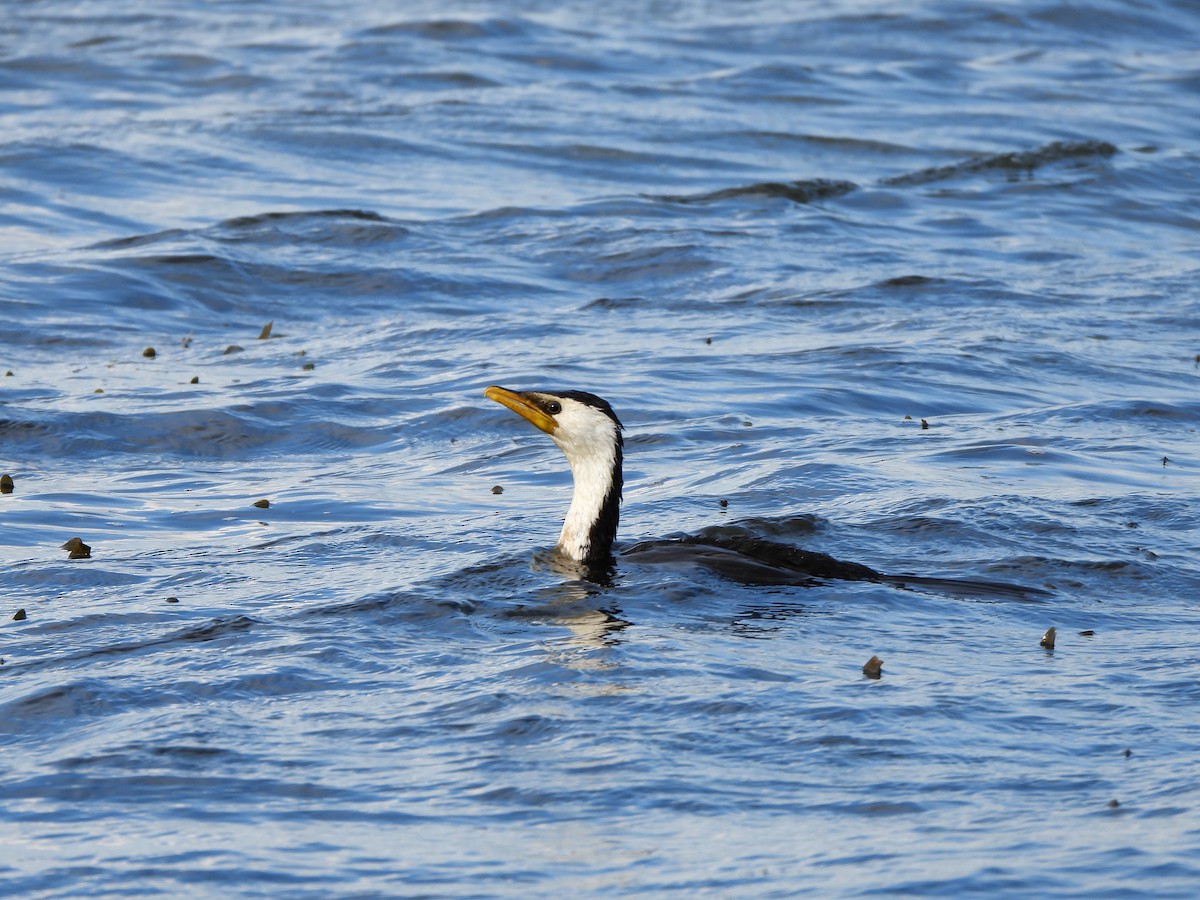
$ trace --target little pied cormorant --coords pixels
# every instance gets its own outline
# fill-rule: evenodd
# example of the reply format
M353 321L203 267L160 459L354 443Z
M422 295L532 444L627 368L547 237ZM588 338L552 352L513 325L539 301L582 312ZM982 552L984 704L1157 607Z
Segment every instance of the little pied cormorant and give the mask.
M574 482L573 495L556 548L562 554L587 566L604 566L612 562L623 484L623 427L608 401L585 391L517 391L490 385L483 394L516 413L550 436L569 462ZM840 560L823 553L808 551L760 538L743 538L732 543L711 540L711 534L670 541L649 541L624 552L644 561L678 562L681 551L691 561L735 580L752 584L805 584L829 578L925 587L961 595L1022 598L1047 595L1038 589L999 583L885 574L861 564Z

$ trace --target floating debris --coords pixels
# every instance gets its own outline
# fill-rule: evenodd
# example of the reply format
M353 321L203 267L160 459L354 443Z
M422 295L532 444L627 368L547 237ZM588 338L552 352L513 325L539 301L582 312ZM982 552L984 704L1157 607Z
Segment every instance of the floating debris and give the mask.
M143 357L150 358L156 357L157 353L153 347L148 347L142 352Z
M903 417L905 421L910 421L912 420L912 416L907 414Z
M182 348L186 349L190 347L193 339L191 335L189 334L182 339L181 344Z
M495 495L503 494L504 490L502 486L497 484L491 488L491 493Z
M4 373L6 377L12 377L14 374L12 370L8 370Z
M228 345L224 351L224 355L227 355L239 352L242 352L244 348L239 345L233 344Z
M165 598L165 603L179 603L179 598L175 596L169 596Z
M11 494L14 490L14 482L10 474L0 475L0 494Z
M265 340L269 338L273 327L273 319L264 325L258 336L257 340Z
M930 426L925 418L920 418L921 430L928 430Z
M69 551L69 559L77 559L90 558L91 554L91 547L83 542L81 538L76 537L71 539L62 545L61 549Z
M868 678L877 680L881 678L883 661L877 655L873 655L862 667L863 674Z
M200 380L198 376L194 376L190 381L189 383L192 384L199 384Z
M266 499L261 499L254 502L253 506L257 508L265 509L270 507L270 501Z
M1117 808L1121 805L1118 800L1114 798L1109 801L1107 805L1110 808Z
M705 342L708 346L712 344L712 337L706 337ZM1197 358L1199 362L1200 360L1200 356L1199 354Z
M1164 455L1162 458L1162 467L1166 467L1170 461L1168 457Z
M1091 629L1086 629L1088 630L1084 630L1077 632L1081 636L1090 637L1094 636L1095 632Z
M22 621L27 619L26 609L20 607L15 613L12 618L13 621Z
M1055 648L1056 636L1056 627L1050 627L1045 633L1041 639L1040 646L1048 650L1052 650Z
M723 498L718 501L719 506L723 509L727 508L729 504L728 499Z
M93 393L96 394L104 394L105 392L103 388L96 388Z
M1132 753L1131 749L1127 748L1126 748L1123 754L1125 758L1129 758L1132 754Z
M306 362L302 368L306 371L310 371L315 369L315 364L311 362Z

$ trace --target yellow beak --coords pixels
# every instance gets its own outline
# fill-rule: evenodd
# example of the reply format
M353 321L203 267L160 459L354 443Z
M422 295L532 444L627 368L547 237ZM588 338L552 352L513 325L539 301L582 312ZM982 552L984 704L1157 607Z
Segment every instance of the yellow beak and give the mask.
M484 394L488 398L508 408L529 421L538 428L548 434L553 434L557 427L556 420L519 393L497 386L490 386L485 389Z

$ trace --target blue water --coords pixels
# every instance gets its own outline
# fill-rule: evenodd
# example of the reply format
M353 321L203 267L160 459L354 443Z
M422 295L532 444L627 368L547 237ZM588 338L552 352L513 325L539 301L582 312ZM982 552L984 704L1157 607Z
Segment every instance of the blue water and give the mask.
M1200 884L1200 154L1200 11L1188 2L744 2L136 3L6 3L0 44L0 468L15 484L0 500L0 894L31 897L730 896L994 895L1194 897ZM702 571L623 562L607 586L578 581L549 555L570 495L566 463L546 437L481 395L488 384L589 390L609 399L627 426L623 542L707 532L770 538L898 573L1016 583L1049 591L1048 599L967 598L861 582L750 588ZM92 558L71 560L60 545L78 535ZM861 674L872 654L885 660L880 680Z

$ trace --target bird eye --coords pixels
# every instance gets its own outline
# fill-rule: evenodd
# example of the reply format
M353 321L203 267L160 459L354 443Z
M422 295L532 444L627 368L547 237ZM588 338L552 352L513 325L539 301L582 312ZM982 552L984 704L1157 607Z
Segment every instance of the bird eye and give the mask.
M551 415L555 415L561 412L562 408L560 403L556 401L549 401L545 407L546 412Z

